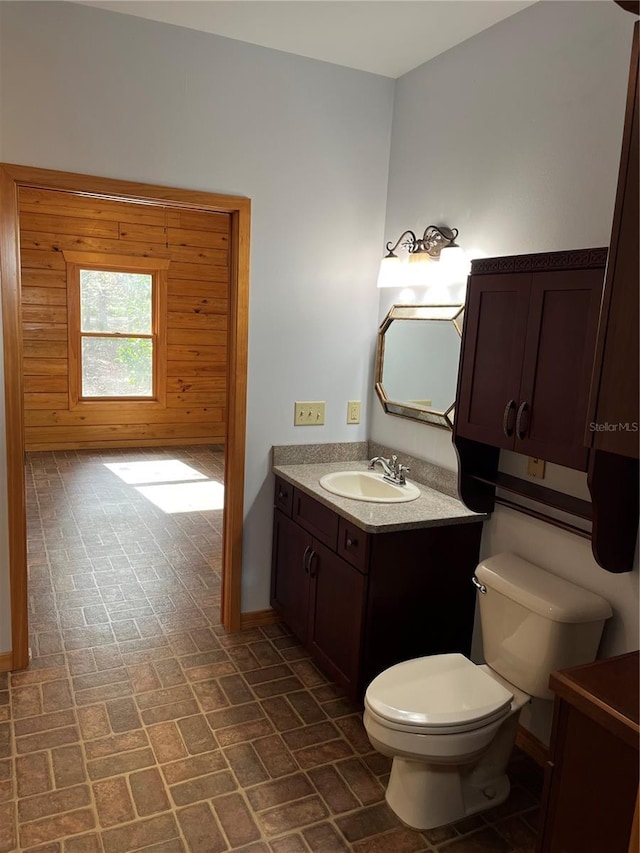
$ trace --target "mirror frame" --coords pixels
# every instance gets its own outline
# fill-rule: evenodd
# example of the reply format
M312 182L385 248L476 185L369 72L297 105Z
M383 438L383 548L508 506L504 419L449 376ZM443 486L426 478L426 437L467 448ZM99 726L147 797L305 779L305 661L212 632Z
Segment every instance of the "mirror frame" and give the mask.
M465 304L441 305L407 305L399 304L392 306L378 330L375 378L375 390L386 413L419 421L430 425L452 430L456 402L455 395L451 404L445 411L431 410L412 406L405 402L391 400L386 394L382 380L384 360L385 334L394 320L439 320L451 322L461 338Z

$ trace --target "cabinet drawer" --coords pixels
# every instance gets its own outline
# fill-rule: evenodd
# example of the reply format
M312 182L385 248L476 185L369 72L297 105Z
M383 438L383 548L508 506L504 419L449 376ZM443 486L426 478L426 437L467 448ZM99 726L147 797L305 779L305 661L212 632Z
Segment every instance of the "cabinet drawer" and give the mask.
M338 544L337 550L339 555L360 571L367 574L368 568L369 535L364 531L341 518L339 521Z
M291 484L279 477L276 476L274 498L274 505L288 516L291 516L293 501L293 495L294 489Z
M292 515L293 519L322 543L335 550L337 542L338 528L338 517L336 513L299 490L296 487L293 491L293 506Z

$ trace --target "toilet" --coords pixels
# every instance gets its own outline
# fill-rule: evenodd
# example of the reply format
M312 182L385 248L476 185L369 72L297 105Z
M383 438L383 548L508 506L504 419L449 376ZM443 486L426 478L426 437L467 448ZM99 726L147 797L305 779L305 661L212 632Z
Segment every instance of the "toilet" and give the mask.
M507 552L487 559L478 565L473 580L478 590L485 665L477 665L459 653L435 655L402 662L384 671L371 682L365 694L364 726L375 750L394 759L385 798L394 812L407 826L422 830L438 827L500 804L508 797L510 787L506 769L515 741L520 710L532 698L553 699L548 683L550 672L595 660L605 621L613 614L606 600Z

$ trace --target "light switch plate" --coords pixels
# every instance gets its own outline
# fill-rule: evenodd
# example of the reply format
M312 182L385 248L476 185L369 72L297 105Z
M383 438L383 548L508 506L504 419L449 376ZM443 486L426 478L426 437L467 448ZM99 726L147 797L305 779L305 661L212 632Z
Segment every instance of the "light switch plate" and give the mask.
M294 426L312 425L317 426L325 424L325 401L295 401L294 422Z
M360 423L360 412L361 406L360 401L349 401L347 408L347 424L356 424Z

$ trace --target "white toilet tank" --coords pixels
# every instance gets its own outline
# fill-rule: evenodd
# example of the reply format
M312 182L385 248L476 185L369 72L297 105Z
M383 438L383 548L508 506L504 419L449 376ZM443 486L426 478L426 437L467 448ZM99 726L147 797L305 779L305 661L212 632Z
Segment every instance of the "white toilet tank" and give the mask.
M510 553L504 553L486 559L476 568L476 578L487 590L478 594L485 661L489 667L515 686L532 696L548 699L554 696L548 688L549 675L553 671L595 660L605 620L612 615L611 607L605 599Z

